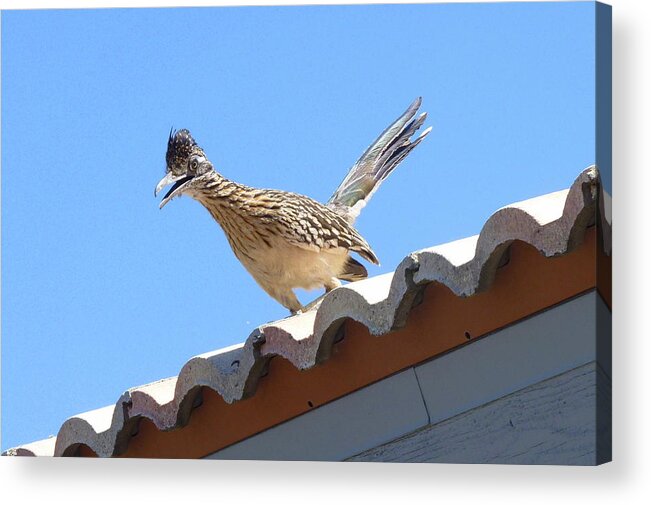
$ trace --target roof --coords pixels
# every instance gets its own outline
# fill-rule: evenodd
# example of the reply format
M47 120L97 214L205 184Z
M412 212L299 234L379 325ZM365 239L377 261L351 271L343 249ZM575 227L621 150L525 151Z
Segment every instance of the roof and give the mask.
M184 364L178 375L124 391L115 404L74 416L65 421L56 436L5 451L10 455L64 455L200 457L248 437L390 375L427 358L441 354L553 304L597 286L610 307L609 261L611 236L609 198L601 191L598 171L594 165L581 172L569 189L514 203L495 212L486 222L478 235L414 252L405 257L394 272L349 284L330 292L316 310L260 326L241 344L195 356ZM442 337L434 339L408 332L409 326L421 324ZM157 439L156 450L152 451L148 439ZM523 296L526 290L535 291L535 296ZM602 275L602 282L599 286L595 276Z

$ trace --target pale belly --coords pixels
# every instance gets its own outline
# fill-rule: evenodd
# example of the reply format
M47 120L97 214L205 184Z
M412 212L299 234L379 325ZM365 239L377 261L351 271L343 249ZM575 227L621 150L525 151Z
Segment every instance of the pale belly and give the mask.
M262 287L271 288L275 291L295 288L310 289L321 288L342 273L349 252L344 248L324 250L318 252L294 246L284 246L258 250L255 254L252 261L247 258L240 259L245 267L249 272Z

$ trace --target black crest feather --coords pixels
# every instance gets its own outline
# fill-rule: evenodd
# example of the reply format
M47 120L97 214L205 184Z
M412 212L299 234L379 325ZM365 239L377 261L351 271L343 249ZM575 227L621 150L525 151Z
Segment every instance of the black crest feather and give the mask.
M166 155L166 161L168 169L174 171L181 170L186 166L188 158L196 151L198 147L196 142L187 129L183 129L176 131L170 130Z

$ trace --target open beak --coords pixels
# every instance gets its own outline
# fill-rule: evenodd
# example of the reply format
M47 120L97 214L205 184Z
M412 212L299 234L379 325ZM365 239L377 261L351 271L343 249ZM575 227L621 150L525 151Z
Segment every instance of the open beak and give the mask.
M158 183L155 189L154 195L157 196L160 191L165 187L171 184L174 184L164 197L159 206L160 210L164 207L166 203L183 192L183 189L194 177L185 175L175 176L172 172L168 172Z

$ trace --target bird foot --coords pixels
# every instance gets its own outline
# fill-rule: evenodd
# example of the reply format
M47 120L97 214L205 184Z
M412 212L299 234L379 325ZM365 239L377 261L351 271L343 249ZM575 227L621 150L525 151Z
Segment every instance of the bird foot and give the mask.
M321 304L325 296L325 294L316 299L297 310L296 311L290 310L290 315L284 318L285 319L298 315L305 313L310 311L317 310Z
M326 296L333 289L329 289L323 294L311 302L303 306L298 310L294 311L290 309L290 315L286 317L290 317L301 314L318 309Z

